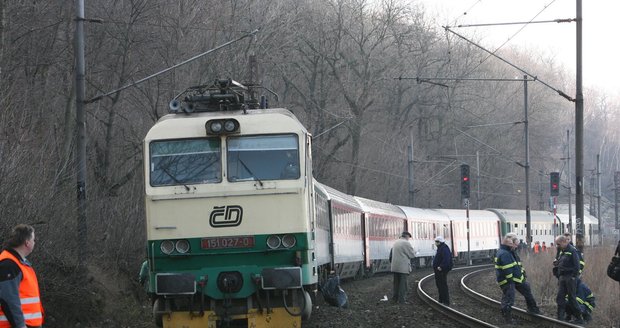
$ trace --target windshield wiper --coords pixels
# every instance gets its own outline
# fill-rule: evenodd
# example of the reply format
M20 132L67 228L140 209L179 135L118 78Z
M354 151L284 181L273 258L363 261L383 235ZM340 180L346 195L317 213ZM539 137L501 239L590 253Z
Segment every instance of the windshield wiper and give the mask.
M190 191L190 190L189 186L184 183L180 181L173 175L167 170L168 169L160 165L161 170L169 176L175 183L183 185L185 187L186 191Z
M246 164L242 161L240 157L238 157L238 160L242 165L255 180L258 181L261 187L263 186L263 182L252 172Z

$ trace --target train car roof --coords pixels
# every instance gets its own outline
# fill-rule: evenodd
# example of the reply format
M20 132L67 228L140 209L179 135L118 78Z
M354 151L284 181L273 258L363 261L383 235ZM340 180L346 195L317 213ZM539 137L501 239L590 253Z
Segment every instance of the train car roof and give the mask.
M584 224L591 224L598 225L598 220L597 218L586 213L584 213ZM561 222L566 224L569 222L569 218L568 214L564 213L559 213L556 215L560 218ZM573 224L575 224L576 217L574 213L573 216Z
M409 220L425 220L440 221L444 221L449 222L450 220L449 216L445 213L439 211L435 209L426 209L410 207L402 206L398 206L405 214Z
M498 214L503 221L507 222L520 223L526 223L526 211L518 209L496 209L492 208L487 210ZM531 220L535 222L546 221L552 222L554 217L552 213L548 211L530 211L530 216Z
M470 221L480 221L499 220L499 217L495 213L485 210L469 210L469 217ZM450 219L465 220L467 219L467 214L465 209L437 209L439 211L446 214Z
M364 211L361 206L358 202L353 196L346 194L328 186L321 183L315 180L314 181L315 187L319 189L323 193L326 195L329 200L338 202L360 212Z
M255 134L280 133L308 133L305 128L292 112L286 109L280 108L272 109L255 109L249 110L244 114L242 110L236 111L225 111L209 112L168 114L159 119L155 125L148 132L144 140L206 137L205 123L209 120L216 119L234 118L239 122L240 128L240 133L244 135Z
M391 204L368 199L356 196L353 197L357 200L364 212L387 216L406 218L404 213L398 206Z

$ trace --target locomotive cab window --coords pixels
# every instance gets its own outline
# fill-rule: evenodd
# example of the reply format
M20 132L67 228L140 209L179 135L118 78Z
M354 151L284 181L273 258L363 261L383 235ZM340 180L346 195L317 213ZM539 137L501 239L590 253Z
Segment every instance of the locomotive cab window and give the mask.
M232 182L242 181L263 180L295 180L300 178L300 172L299 151L297 135L268 135L265 136L229 137L227 143L227 160L228 180Z
M191 184L214 183L221 182L221 150L219 138L206 138L204 139L170 140L160 141L154 141L150 143L150 182L151 186L166 186Z

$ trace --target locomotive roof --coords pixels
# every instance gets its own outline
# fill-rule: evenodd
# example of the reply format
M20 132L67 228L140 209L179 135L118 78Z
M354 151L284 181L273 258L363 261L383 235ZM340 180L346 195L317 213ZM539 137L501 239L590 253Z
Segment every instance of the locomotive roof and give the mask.
M359 203L364 212L366 212L374 214L404 218L406 218L404 213L398 206L391 204L385 203L356 196L354 197Z
M449 222L450 218L447 214L439 211L435 209L426 209L410 207L402 206L398 206L405 214L409 220L425 220L440 221L444 221Z
M291 111L279 107L274 109L257 109L247 110L246 115L242 110L234 111L200 112L188 114L184 113L170 114L166 115L159 119L146 135L145 140L161 139L206 137L205 124L208 120L217 119L233 118L239 121L241 131L242 135L253 134L282 133L306 133L308 132Z
M354 197L339 191L335 189L321 183L315 180L315 186L325 194L329 200L335 201L352 208L358 210L362 213L363 209Z

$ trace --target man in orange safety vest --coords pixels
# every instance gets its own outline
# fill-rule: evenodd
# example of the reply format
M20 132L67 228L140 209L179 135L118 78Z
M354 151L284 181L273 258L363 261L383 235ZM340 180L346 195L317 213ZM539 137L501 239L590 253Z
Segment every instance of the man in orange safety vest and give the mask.
M0 328L10 328L39 327L43 325L43 315L44 311L41 302L38 281L35 272L30 263L26 258L33 251L35 244L35 235L33 226L20 224L13 229L0 254Z

